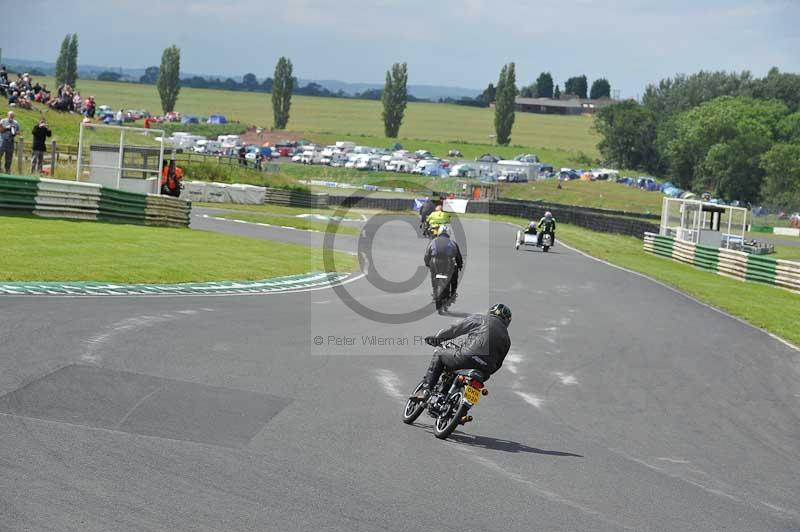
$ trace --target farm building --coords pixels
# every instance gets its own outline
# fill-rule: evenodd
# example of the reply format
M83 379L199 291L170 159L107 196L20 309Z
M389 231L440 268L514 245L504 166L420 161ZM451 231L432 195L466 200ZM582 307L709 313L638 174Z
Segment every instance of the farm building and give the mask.
M515 106L516 111L523 112L550 114L581 115L579 114L593 114L601 108L614 102L610 99L599 99L595 100L575 98L567 99L535 98L516 97Z

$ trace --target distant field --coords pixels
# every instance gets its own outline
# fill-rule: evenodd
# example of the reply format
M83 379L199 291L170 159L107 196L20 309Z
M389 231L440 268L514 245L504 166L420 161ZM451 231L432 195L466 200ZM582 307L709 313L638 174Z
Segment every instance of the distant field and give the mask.
M307 133L331 134L335 137L367 135L377 145L389 145L397 140L384 138L381 117L381 103L377 101L356 100L295 96L292 100L291 116L288 129ZM493 110L431 103L409 103L399 140L426 140L453 143L494 144ZM527 151L546 150L565 152L560 157L577 157L580 152L594 158L599 156L596 145L600 138L592 129L592 119L587 117L568 117L518 113L512 135L512 144L530 149ZM224 114L230 119L265 127L272 126L272 113L269 94L183 88L178 99L177 110L185 114ZM160 103L155 86L87 80L80 80L77 84L83 96L95 96L99 105L110 105L115 108L136 109L144 108L152 112L160 112ZM53 78L39 78L51 87L55 86ZM514 149L511 153L519 153L521 149Z
M663 199L663 194L656 192L648 192L640 189L606 181L585 182L581 181L571 181L562 183L562 189L557 188L558 183L555 179L521 184L504 185L501 191L501 196L518 199L539 200L571 205L656 214L660 213Z

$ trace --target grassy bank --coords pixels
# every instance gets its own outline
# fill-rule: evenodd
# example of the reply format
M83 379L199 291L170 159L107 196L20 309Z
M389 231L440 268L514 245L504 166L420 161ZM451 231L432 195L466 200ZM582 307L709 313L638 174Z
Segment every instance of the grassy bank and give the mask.
M569 205L574 205L632 212L660 214L661 210L663 195L657 192L648 192L640 189L606 181L573 181L562 183L562 188L558 190L558 182L554 180L527 183L503 185L501 189L501 196L517 199L540 200Z
M186 229L162 228L61 220L50 220L33 217L1 216L0 221L3 231L3 253L0 257L0 281L103 281L125 283L154 283L197 282L223 280L253 280L323 270L322 250L299 245L267 241ZM356 265L356 259L348 254L335 253L336 271L352 271Z

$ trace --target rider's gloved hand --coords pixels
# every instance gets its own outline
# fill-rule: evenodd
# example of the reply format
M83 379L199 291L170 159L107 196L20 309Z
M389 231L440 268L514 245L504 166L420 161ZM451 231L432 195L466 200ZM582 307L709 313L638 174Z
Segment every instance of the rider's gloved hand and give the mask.
M442 341L438 340L435 336L426 336L424 340L426 344L430 345L431 346L439 346L441 342Z

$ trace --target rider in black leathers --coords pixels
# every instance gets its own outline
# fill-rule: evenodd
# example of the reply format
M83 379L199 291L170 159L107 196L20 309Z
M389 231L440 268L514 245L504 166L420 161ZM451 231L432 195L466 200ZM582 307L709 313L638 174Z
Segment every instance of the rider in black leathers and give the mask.
M511 311L505 304L496 304L490 308L486 315L473 315L439 331L436 335L424 338L427 344L438 345L448 340L467 335L466 340L460 349L436 349L426 375L426 386L416 395L417 399L427 399L429 392L436 384L445 368L452 371L463 369L477 369L483 373L486 381L492 373L499 370L510 348L511 344L507 329L511 321Z
M420 208L420 226L424 229L427 222L427 217L435 211L436 203L429 198Z
M542 217L537 227L539 229L539 233L537 239L537 245L540 246L542 245L542 241L544 234L549 233L551 234L551 244L555 244L555 238L556 222L551 212L547 211L544 217Z
M447 226L442 226L437 237L430 242L426 250L424 258L425 266L429 268L431 273L431 280L434 293L436 290L436 281L435 276L438 274L447 275L450 279L450 299L455 297L458 284L458 276L459 272L463 267L463 259L458 244L449 238L449 231Z

